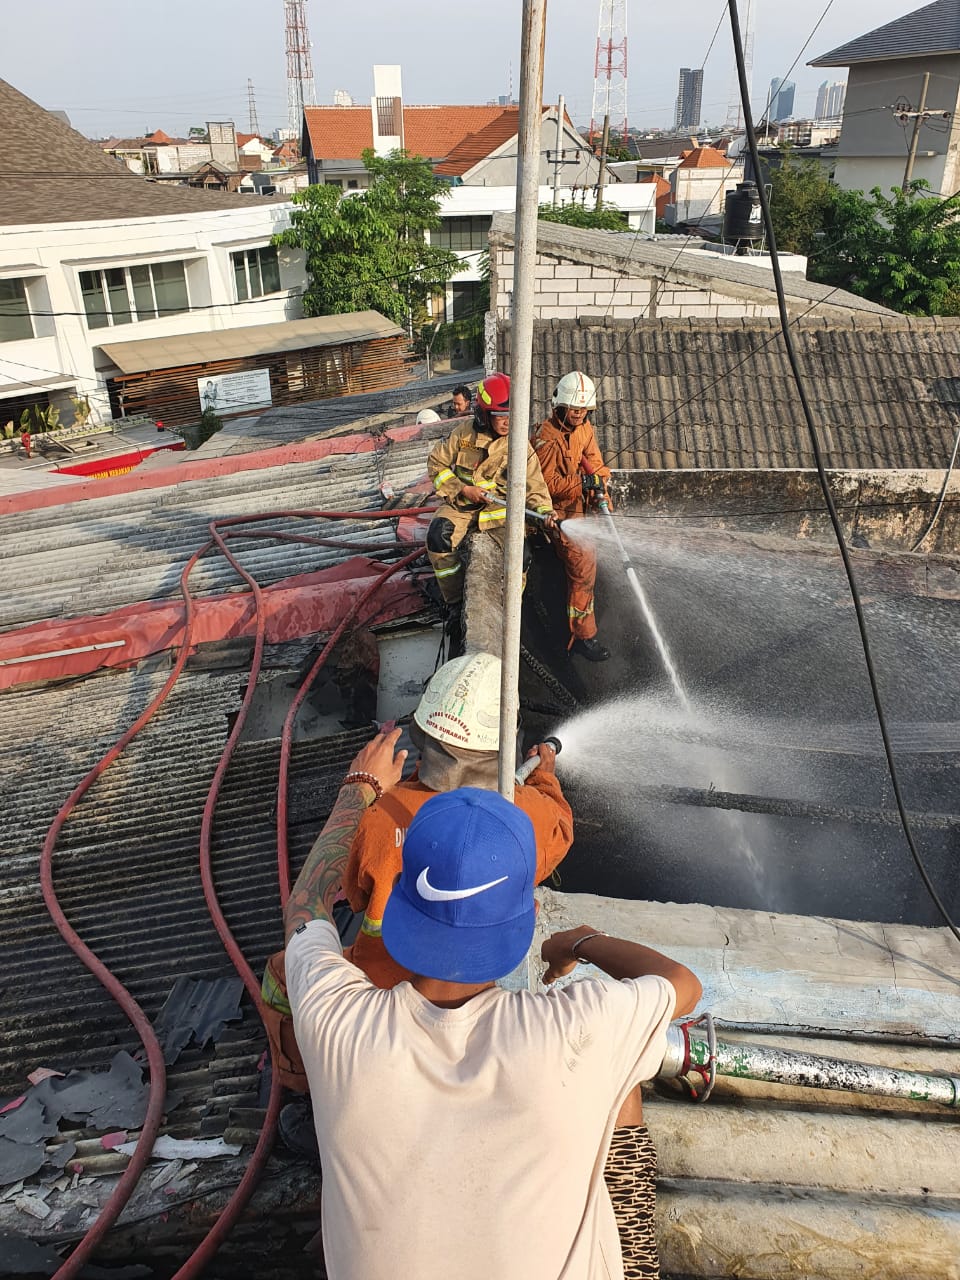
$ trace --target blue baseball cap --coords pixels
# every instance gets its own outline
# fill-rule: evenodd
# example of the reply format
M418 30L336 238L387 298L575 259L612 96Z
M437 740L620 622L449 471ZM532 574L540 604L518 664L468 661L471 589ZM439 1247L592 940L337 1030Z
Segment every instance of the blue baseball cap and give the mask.
M497 793L476 788L461 788L434 796L423 805L408 828L403 848L401 876L389 896L382 923L382 940L392 959L415 974L446 981L469 983L490 982L511 972L521 962L533 938L535 914L536 843L532 823L525 813Z

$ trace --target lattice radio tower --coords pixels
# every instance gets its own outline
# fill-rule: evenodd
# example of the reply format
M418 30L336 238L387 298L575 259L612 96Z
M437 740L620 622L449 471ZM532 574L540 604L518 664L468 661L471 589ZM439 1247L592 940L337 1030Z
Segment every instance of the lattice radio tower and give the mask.
M745 68L748 91L752 103L752 84L754 49L755 16L756 0L746 0L743 28L742 28ZM737 74L735 68L733 86L727 111L726 126L734 130L740 130L743 126L743 114Z
M287 74L288 92L288 126L296 139L300 137L304 107L315 105L316 99L309 36L306 17L306 0L284 0L286 35Z
M259 128L254 91L254 87L252 79L248 78L248 105L249 127L250 133L259 136Z
M600 0L599 24L596 49L593 99L589 139L591 143L602 133L604 118L609 115L611 132L619 130L624 141L627 135L627 0Z

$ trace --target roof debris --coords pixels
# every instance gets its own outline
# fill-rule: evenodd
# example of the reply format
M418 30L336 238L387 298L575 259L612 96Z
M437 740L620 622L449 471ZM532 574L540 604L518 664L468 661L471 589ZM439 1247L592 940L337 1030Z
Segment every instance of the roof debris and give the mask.
M156 1020L155 1027L164 1055L165 1065L172 1065L192 1039L203 1049L211 1041L217 1041L228 1023L241 1020L240 1002L243 992L243 980L239 977L224 977L213 981L197 980L181 976L176 981Z

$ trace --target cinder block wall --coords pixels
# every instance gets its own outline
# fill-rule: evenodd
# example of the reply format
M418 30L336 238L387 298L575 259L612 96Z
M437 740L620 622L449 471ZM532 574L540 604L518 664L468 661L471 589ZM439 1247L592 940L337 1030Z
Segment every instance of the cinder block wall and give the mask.
M601 265L573 263L550 254L537 254L535 270L537 283L534 314L536 319L568 319L593 316L631 319L641 315L653 318L731 318L777 316L777 308L733 295L691 287L674 280L665 283L655 274L626 275ZM510 320L515 250L496 248L493 278L496 283L495 309L499 321Z

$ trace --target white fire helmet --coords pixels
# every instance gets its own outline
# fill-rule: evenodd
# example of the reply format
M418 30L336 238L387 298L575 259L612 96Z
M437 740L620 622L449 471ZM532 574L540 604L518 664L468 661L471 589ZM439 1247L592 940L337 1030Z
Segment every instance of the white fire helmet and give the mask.
M441 421L440 415L433 409L423 409L418 414L416 420L416 424L420 425L438 422Z
M431 678L414 713L414 721L423 731L441 742L476 751L496 751L499 746L501 660L487 653L476 653L456 658L443 665Z
M552 396L552 405L554 409L560 406L575 408L596 409L596 392L595 385L591 379L581 372L574 371L562 376Z

